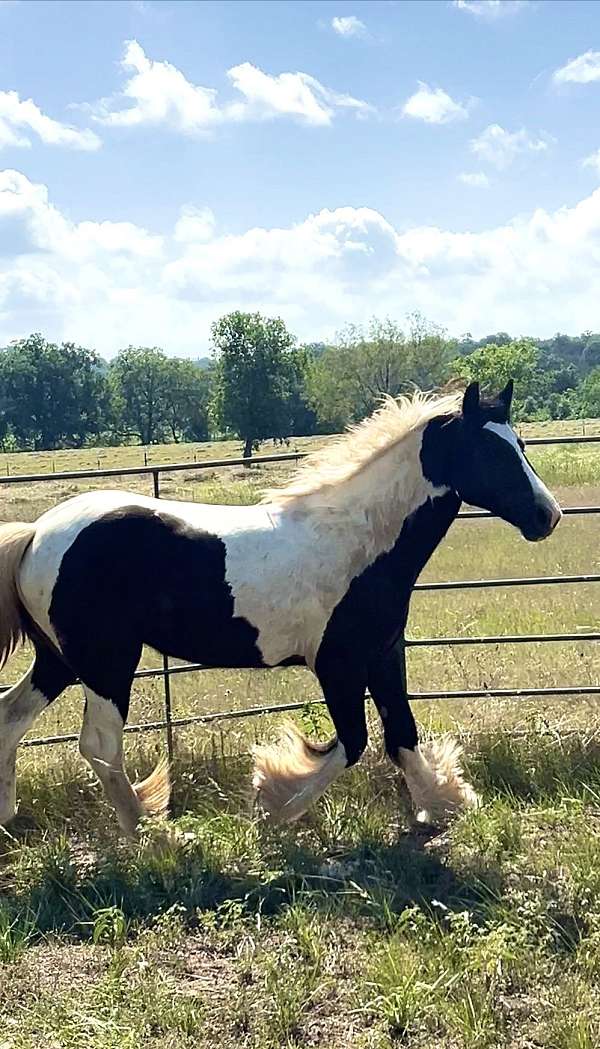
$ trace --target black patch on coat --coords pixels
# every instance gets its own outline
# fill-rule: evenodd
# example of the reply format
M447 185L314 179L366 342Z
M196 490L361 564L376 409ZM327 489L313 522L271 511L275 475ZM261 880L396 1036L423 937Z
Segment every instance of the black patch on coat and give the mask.
M48 613L66 660L83 682L101 695L116 700L122 713L126 707L131 683L144 643L171 657L216 667L264 667L257 641L258 630L244 618L234 615L234 600L225 576L226 546L221 538L189 525L168 514L133 505L114 510L83 529L63 557Z
M348 590L336 607L329 621L318 652L315 669L319 675L321 666L333 649L352 652L360 651L362 660L366 663L391 647L403 632L408 614L408 605L413 586L422 569L454 520L460 506L460 498L454 493L450 492L425 503L406 519L399 536L391 550L381 555L352 581Z
M40 641L34 639L35 657L31 682L33 688L41 692L46 698L49 703L59 696L65 688L76 683L77 677L52 646L46 640Z
M370 667L383 663L386 655L404 631L408 615L410 596L417 577L455 518L460 506L460 498L452 491L424 504L406 519L396 543L390 551L381 555L359 575L353 579L348 590L336 607L329 621L317 654L315 669L323 689L338 735L345 747L349 765L357 761L366 743L364 712L359 710L356 700L357 682L364 698ZM335 667L335 687L329 690L326 683L331 677ZM399 693L403 686L400 675L397 682Z

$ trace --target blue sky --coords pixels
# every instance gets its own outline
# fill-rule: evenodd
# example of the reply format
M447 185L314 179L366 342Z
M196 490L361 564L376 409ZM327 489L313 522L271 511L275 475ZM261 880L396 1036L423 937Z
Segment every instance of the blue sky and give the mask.
M170 353L197 355L208 348L210 322L230 308L257 309L283 316L301 339L328 339L347 322L365 323L371 315L402 317L414 308L455 334L504 330L545 335L600 326L600 3L533 0L431 0L427 2L168 2L145 0L77 3L0 0L0 345L34 330L94 346L108 356L127 343L161 345Z

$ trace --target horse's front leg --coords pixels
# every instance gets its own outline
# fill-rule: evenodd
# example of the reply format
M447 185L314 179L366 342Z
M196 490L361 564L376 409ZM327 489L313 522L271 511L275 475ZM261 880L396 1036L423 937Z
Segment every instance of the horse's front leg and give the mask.
M420 745L415 721L408 701L400 643L377 658L369 668L368 687L382 720L386 751L391 759L403 772L419 822L437 822L462 808L475 806L479 803L476 793L464 777L461 764L462 749L456 741L448 737Z
M367 742L367 732L365 710L366 669L342 653L319 660L317 674L336 733L328 742L320 744L308 740L293 723L287 724L276 744L255 747L253 784L259 808L275 821L292 821L303 815L345 768L354 764L360 759Z

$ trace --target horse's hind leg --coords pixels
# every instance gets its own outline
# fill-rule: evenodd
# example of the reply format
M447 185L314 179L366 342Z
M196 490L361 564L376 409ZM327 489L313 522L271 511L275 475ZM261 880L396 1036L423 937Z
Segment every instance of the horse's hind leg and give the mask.
M123 731L128 709L129 697L117 703L103 697L84 684L86 706L79 745L81 753L88 762L100 781L107 797L115 808L120 826L127 835L134 837L140 818L145 815L165 813L168 807L170 791L168 767L164 761L160 763L146 780L136 785L131 784L124 767L123 742Z
M18 744L39 715L69 685L74 683L76 679L72 672L55 652L44 644L35 644L35 661L20 681L0 696L0 826L4 826L14 817L16 810L16 755Z

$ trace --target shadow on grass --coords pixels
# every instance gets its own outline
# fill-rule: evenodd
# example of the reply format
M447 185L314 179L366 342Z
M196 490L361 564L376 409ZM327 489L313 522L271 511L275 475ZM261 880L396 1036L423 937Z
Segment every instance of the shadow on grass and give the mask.
M188 752L179 758L173 772L177 837L151 827L140 846L119 840L107 806L78 763L47 775L35 775L24 781L22 815L12 829L12 838L0 844L0 907L18 917L26 914L34 937L57 931L89 939L97 912L117 907L132 926L144 924L177 905L191 927L199 921L199 912L221 913L233 900L245 916L274 915L290 903L302 901L318 910L390 927L405 907L416 904L428 909L438 903L449 910L468 909L483 916L506 891L503 856L472 853L469 863L450 864L445 837L409 831L399 818L398 779L386 766L371 764L347 777L330 792L331 801L291 828L272 828L247 816L247 760L231 758L216 763ZM519 739L498 735L481 740L469 757L470 769L482 794L532 800L600 794L600 745L577 738L535 737ZM570 928L564 930L565 940L579 939Z
M600 740L590 731L589 737L577 732L565 735L542 726L540 732L530 732L522 736L498 733L490 734L477 741L477 749L470 755L469 769L483 795L497 794L530 802L559 802L566 797L584 800L600 799Z
M87 820L64 819L61 830L36 827L29 811L13 825L11 837L0 850L0 909L27 919L29 939L52 933L65 933L80 940L92 937L96 914L108 908L119 908L130 927L142 926L176 905L184 921L192 927L202 920L200 912L213 912L217 918L234 902L244 917L273 916L292 903L303 903L315 910L391 928L405 907L416 904L429 909L436 900L450 910L476 906L501 891L501 875L498 868L461 876L447 862L444 837L425 830L409 831L398 819L396 790L383 792L375 774L349 776L345 788L337 787L337 796L344 818L327 825L331 816L326 805L292 827L275 827L244 815L245 762L227 769L227 801L223 785L213 779L185 773L175 797L175 810L188 809L175 820L175 833L150 824L140 844L119 840L114 825L106 825L106 808L82 781L64 782L54 811L68 812L70 791L74 812L81 812L90 791ZM356 826L355 813L364 807L353 787L370 794L378 816L374 823ZM388 832L377 836L379 826Z
M304 903L315 910L357 919L367 919L389 928L405 907L416 903L429 909L436 900L451 910L474 906L499 890L499 874L493 874L490 886L479 878L458 876L441 857L428 849L423 835L407 834L395 844L350 849L329 862L308 843L294 845L281 836L278 842L279 870L252 871L250 862L220 868L211 846L188 833L181 842L162 845L154 834L141 846L114 845L94 857L82 858L80 844L73 846L64 838L39 844L24 886L6 884L0 895L0 906L17 915L27 916L33 937L58 932L85 939L91 937L95 915L106 908L118 908L131 925L143 924L176 905L189 926L197 925L199 912L218 911L234 900L245 915L273 916L292 903ZM274 832L269 832L271 850Z

